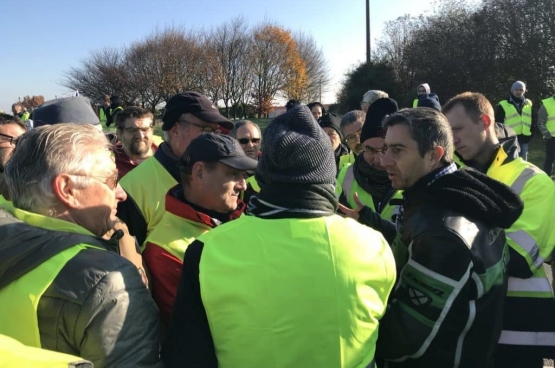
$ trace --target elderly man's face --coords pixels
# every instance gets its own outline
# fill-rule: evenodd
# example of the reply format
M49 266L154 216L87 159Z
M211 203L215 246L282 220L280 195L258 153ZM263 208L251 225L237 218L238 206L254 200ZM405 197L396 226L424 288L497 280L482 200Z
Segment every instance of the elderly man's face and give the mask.
M96 164L91 167L89 173L85 173L73 176L80 176L90 178L90 184L84 188L75 189L75 204L69 212L74 222L98 236L102 236L107 232L113 228L117 219L116 214L118 202L125 200L127 196L125 192L118 183L118 173L114 159L109 149L98 152Z
M25 131L22 127L16 124L7 124L3 125L0 125L0 171L2 172L0 175L0 194L7 198L8 196L7 187L5 183L3 172L6 164L15 146L15 139L22 135Z

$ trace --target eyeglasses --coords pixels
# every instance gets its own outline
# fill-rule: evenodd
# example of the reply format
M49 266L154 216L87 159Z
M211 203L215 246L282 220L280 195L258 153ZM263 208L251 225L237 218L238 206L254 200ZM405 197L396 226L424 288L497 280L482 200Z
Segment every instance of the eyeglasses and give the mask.
M9 143L11 145L9 146L15 147L17 140L18 137L15 137L8 135L0 133L0 142L4 141Z
M367 145L363 145L362 148L364 152L370 153L375 155L376 154L385 154L386 150L386 148L385 147L379 150L376 149Z
M238 140L240 144L245 145L250 143L251 141L254 144L256 144L260 142L261 140L261 138L251 138L253 139L245 138L239 138L241 139L236 139Z
M358 137L359 138L360 138L362 130L361 129L356 132L349 135L345 138L345 142L349 144L354 143Z
M151 125L147 127L135 127L123 128L123 131L126 133L134 135L138 133L140 131L145 134L147 134L152 131L153 125Z
M178 120L179 123L182 123L192 125L201 129L201 133L204 134L214 133L215 134L220 134L221 130L217 128L215 129L209 126L205 126L191 122L184 120Z
M89 177L95 179L103 184L107 186L112 190L116 190L117 187L119 182L119 175L116 171L113 175L109 176L97 176L93 175L77 174L69 174L74 176ZM105 181L99 180L100 179L105 179Z

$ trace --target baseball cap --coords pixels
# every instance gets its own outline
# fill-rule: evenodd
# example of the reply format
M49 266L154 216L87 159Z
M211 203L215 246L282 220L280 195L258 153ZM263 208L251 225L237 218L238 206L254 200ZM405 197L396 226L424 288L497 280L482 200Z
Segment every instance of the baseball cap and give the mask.
M34 127L39 127L45 125L51 125L63 123L85 124L98 125L100 122L92 107L90 102L87 98L80 96L76 97L71 97L55 99L47 101L33 110L32 116Z
M180 159L180 167L183 168L191 166L195 163L200 161L209 162L213 162L217 161L236 169L243 170L253 170L257 168L258 161L246 156L238 141L234 138L225 135L209 133L210 134L203 134L191 141L191 142Z
M220 114L218 108L205 96L197 92L191 91L186 91L172 96L167 102L164 113L162 117L163 123L162 130L167 131L172 128L182 114L186 113L190 113L202 120L211 123L216 123L229 130L233 129L233 123L229 120Z

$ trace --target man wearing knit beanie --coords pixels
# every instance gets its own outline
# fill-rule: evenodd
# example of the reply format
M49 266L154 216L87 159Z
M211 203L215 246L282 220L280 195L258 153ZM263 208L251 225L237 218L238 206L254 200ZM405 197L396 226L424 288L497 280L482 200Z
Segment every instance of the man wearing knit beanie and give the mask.
M389 200L400 193L392 188L387 174L380 161L384 145L385 132L381 124L385 117L398 111L398 106L396 101L390 98L382 98L375 101L369 108L362 130L360 139L363 149L363 153L356 157L354 164L343 168L338 176L338 184L335 192L340 195L340 203L352 209L356 209L360 203L386 218L391 219L395 213L395 207L388 204Z
M513 83L509 97L505 100L500 101L495 112L495 121L506 125L512 128L516 132L520 149L520 157L527 160L529 142L532 136L532 127L533 123L532 116L532 101L524 97L526 90L525 82L517 81Z
M179 287L167 338L162 350L162 358L167 368L187 366L204 367L232 367L255 368L268 366L268 358L274 368L303 367L353 368L374 366L374 355L378 325L395 279L395 267L389 246L380 234L351 220L334 214L338 204L334 194L335 160L329 139L313 118L308 107L298 106L274 119L263 133L264 147L255 175L261 187L260 195L251 198L247 215L218 227L202 235L186 249Z
M328 136L331 142L337 168L337 173L339 173L339 166L341 157L349 154L349 150L342 142L344 138L340 127L341 123L341 119L335 114L329 112L324 115L318 120L319 125L321 126Z

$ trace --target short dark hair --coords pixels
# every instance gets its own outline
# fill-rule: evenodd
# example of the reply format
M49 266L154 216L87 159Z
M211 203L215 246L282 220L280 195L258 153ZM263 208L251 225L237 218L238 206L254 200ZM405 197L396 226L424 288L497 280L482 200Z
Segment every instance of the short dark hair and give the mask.
M452 98L443 106L442 111L445 114L452 110L455 106L459 104L463 107L465 111L475 123L478 123L483 115L488 115L493 123L494 119L494 112L493 107L487 98L483 94L475 92L466 92L459 94Z
M451 128L445 116L436 110L430 108L422 107L418 108L404 109L386 118L382 124L384 129L397 125L403 124L409 127L412 139L416 141L418 145L418 150L421 157L435 147L440 146L445 150L441 161L445 163L449 163L453 162L453 154L454 148L452 132Z
M27 130L27 127L25 123L21 121L19 117L8 114L2 113L0 113L0 125L5 125L14 124L19 126L25 130Z
M154 119L153 113L146 109L139 107L134 106L130 106L118 112L115 116L115 124L116 128L120 129L124 129L124 123L127 119L134 118L144 118L148 117Z
M319 106L321 108L323 116L326 112L326 110L323 105L319 102L312 102L306 105L311 111L314 106Z

